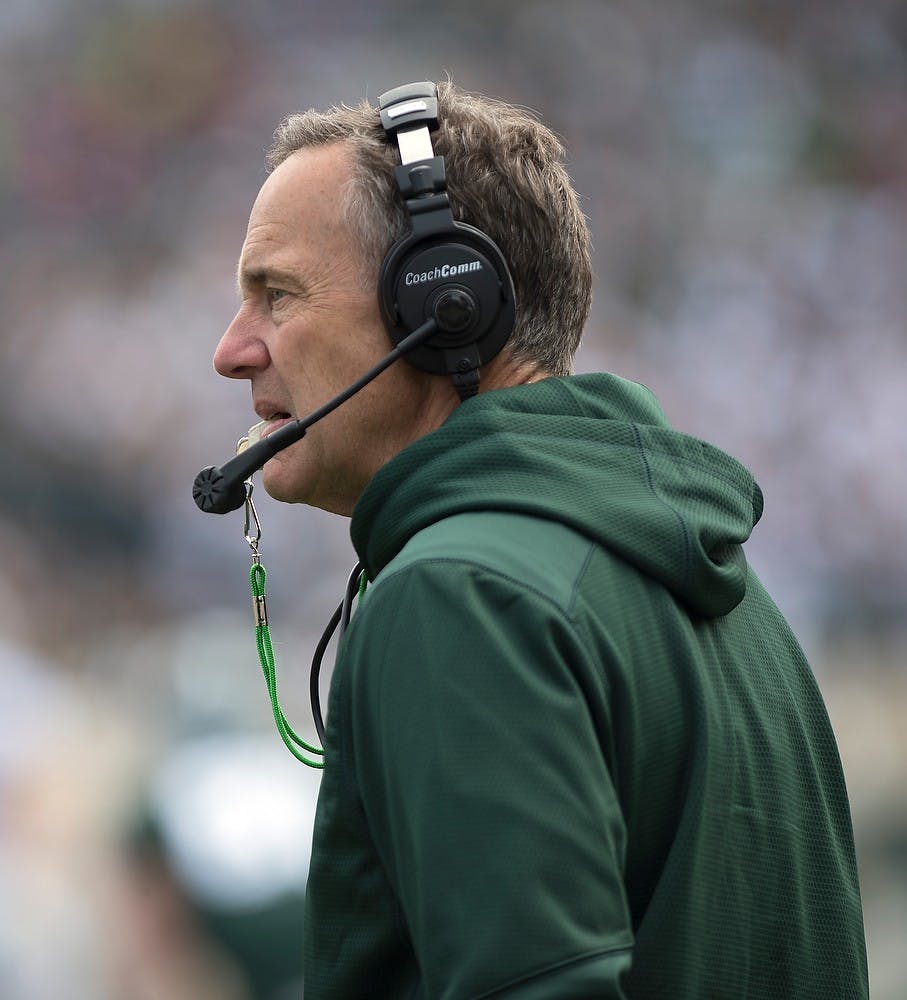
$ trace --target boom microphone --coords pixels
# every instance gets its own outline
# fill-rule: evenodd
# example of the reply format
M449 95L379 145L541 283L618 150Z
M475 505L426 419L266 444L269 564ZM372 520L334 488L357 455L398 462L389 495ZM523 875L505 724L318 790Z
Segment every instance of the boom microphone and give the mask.
M193 483L193 498L201 511L222 514L238 509L245 501L245 481L276 454L302 438L310 427L366 386L395 361L424 342L441 328L435 318L430 318L406 337L386 356L355 382L321 407L304 418L287 424L250 446L220 467L210 466L198 473Z

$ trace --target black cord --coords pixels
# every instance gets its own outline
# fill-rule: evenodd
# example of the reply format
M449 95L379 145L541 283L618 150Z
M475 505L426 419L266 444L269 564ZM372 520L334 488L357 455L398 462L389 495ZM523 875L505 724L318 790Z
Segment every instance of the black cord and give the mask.
M348 578L342 606L342 615L340 625L340 638L343 636L351 618L353 601L358 593L360 584L363 567L361 563L357 562L356 566L352 570Z
M319 682L323 656L339 624L340 628L338 643L346 631L352 612L352 603L358 591L363 567L358 561L348 579L343 599L334 612L319 641L314 654L310 671L310 699L314 723L320 744L323 748L325 744L325 729L321 707Z

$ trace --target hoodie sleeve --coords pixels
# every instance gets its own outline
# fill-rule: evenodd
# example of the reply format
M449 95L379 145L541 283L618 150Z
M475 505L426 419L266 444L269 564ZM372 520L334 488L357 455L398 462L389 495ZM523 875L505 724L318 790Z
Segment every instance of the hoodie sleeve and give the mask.
M604 754L602 682L564 609L523 584L471 563L440 560L410 565L378 583L355 618L342 654L349 673L355 770L368 828L400 905L428 996L444 998L623 998L619 977L629 969L632 937L623 880L626 831Z

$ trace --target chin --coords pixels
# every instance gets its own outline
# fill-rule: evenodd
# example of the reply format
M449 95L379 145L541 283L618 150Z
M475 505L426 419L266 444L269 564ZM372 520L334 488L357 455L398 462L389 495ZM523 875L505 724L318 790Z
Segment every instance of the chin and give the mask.
M265 490L273 499L287 503L304 503L309 501L298 471L288 467L281 460L281 456L277 456L266 463L262 470L262 484Z
M355 490L346 488L346 481L318 478L312 462L300 461L300 456L282 453L267 461L262 470L262 484L265 491L276 501L293 504L302 504L344 516L350 516L361 489Z

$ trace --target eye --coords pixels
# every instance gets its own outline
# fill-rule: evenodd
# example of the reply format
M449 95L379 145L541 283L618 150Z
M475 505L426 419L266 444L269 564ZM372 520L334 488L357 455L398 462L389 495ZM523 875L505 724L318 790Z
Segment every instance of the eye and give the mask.
M282 300L288 293L282 289L272 287L268 287L266 293L268 304L273 307L276 303Z

